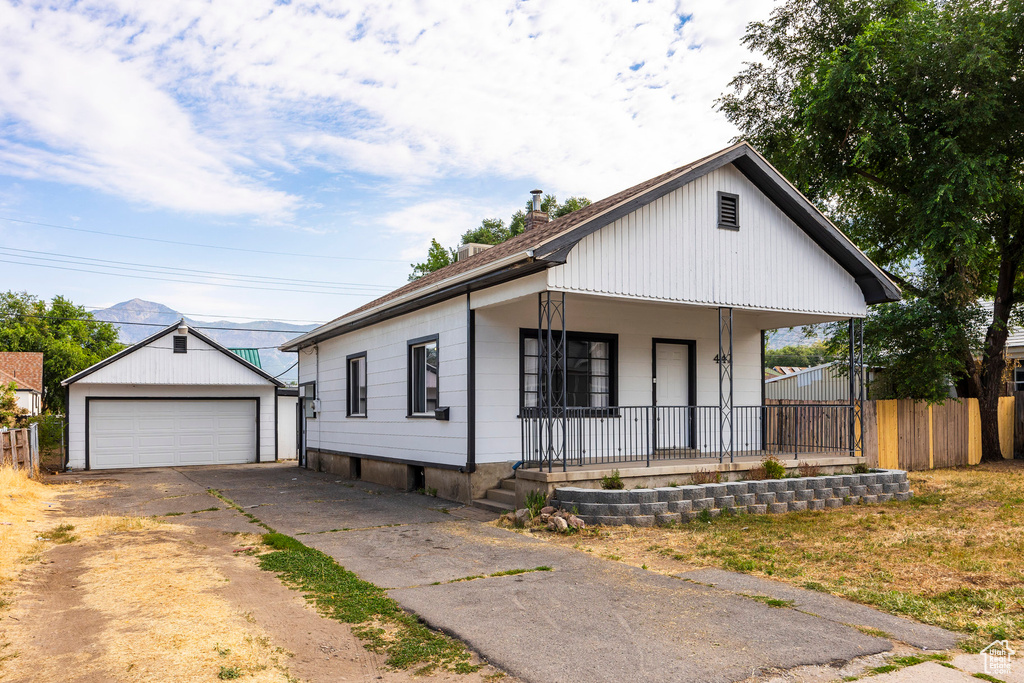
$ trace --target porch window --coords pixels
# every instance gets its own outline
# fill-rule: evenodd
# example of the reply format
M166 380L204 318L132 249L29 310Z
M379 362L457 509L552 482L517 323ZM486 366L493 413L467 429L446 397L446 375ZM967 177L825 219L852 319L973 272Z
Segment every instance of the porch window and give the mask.
M1024 390L1024 368L1014 368L1014 391L1020 392Z
M408 341L408 417L427 417L434 418L434 412L438 405L439 380L438 353L438 336L429 337Z
M347 359L348 366L347 373L347 417L366 417L367 391L366 368L366 352L349 355Z
M568 407L610 407L617 405L616 380L617 352L617 335L572 332L568 332L566 343L566 383ZM539 375L540 362L537 330L525 330L521 331L521 406L526 409L540 406L540 396L546 385L546 378ZM560 392L562 384L561 368L554 370L553 382L555 391Z

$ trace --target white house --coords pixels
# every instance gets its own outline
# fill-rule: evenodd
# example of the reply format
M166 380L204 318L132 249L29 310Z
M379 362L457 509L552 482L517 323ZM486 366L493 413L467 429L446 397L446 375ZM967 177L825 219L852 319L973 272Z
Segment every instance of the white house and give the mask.
M42 411L43 381L43 368L44 354L40 352L0 352L0 385L14 385L16 404L28 416L38 416Z
M762 330L863 318L868 304L899 299L899 289L748 144L741 143L640 184L549 223L536 198L523 234L430 274L281 346L282 350L298 351L303 431L299 458L306 466L405 488L435 488L442 497L470 501L517 470L588 471L605 464L624 467L679 460L715 463L793 445L782 443L775 407L763 405ZM814 418L828 422L814 442L797 446L856 456L858 395L843 406L818 407Z
M239 463L275 461L278 454L278 392L281 382L181 321L64 380L68 409L68 467L80 469L95 469Z

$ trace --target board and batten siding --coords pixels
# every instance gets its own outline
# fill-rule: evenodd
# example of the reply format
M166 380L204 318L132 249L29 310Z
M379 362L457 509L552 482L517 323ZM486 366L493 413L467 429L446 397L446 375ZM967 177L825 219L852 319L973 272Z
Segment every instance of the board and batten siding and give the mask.
M553 289L667 301L696 303L765 310L800 312L859 318L867 313L863 294L852 277L736 168L729 164L687 184L582 239L569 254L566 264L549 269L549 286ZM717 193L721 191L739 195L739 231L717 228Z
M99 384L85 381L99 372L69 385L69 427L68 462L70 467L82 470L85 466L85 397L115 397L129 399L141 397L175 399L228 398L260 398L259 450L261 462L275 461L275 421L276 387L265 381L263 385L238 385L232 386L196 385Z
M649 406L652 400L652 344L654 338L696 340L697 386L695 405L717 406L719 397L718 364L713 360L718 353L718 315L716 309L704 307L684 307L658 303L601 299L568 295L566 305L566 327L568 331L618 334L618 406ZM476 316L476 387L477 403L476 462L517 461L521 456L521 439L519 419L519 336L521 328L537 329L537 303L535 297L525 297L514 302L478 309ZM759 405L761 400L760 313L736 310L734 321L734 405Z
M305 420L307 448L374 457L434 463L450 466L465 466L467 459L466 431L467 427L467 314L465 296L457 298L328 340L299 352L299 384L316 381L321 413L316 418ZM409 339L439 335L439 406L450 406L450 422L407 417L407 351ZM346 417L346 356L366 351L367 389L367 417Z

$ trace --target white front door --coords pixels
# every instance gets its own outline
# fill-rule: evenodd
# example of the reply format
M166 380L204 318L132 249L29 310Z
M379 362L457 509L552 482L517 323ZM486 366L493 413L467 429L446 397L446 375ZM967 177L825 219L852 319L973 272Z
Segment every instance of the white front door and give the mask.
M88 434L89 468L97 469L256 462L256 412L254 400L141 400L137 399L93 400L89 402Z
M654 392L657 420L657 449L686 448L690 446L691 412L687 407L691 405L691 398L689 394L689 346L683 343L659 342L654 344L655 364L655 377Z

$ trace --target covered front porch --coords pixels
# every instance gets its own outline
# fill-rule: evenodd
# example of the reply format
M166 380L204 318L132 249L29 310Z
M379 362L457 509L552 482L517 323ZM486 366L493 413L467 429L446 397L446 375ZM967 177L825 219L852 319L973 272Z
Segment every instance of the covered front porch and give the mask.
M831 316L636 301L615 301L602 297L543 290L536 296L537 328L521 334L520 478L530 472L573 473L566 481L598 478L615 469L658 468L667 476L686 475L699 470L741 471L755 467L768 454L793 467L802 462L831 468L855 465L861 453L861 407L864 396L861 328L858 317L844 320L851 341L843 371L850 390L846 401L766 401L764 394L763 352L765 330L841 320ZM632 343L620 345L616 331L626 328ZM580 319L590 323L591 333L580 332ZM648 401L635 401L643 397L645 384L649 385Z

